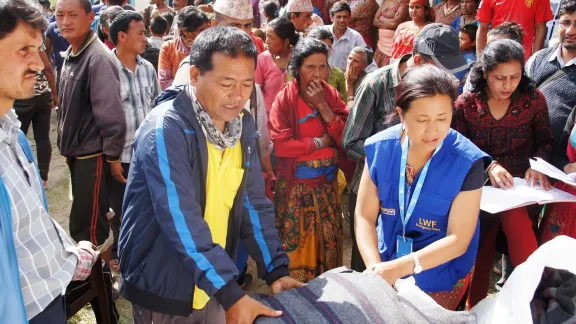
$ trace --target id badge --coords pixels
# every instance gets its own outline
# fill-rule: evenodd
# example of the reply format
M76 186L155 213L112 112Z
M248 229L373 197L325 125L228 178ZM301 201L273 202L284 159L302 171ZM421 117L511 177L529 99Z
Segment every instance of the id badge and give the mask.
M405 238L401 235L397 235L397 250L396 254L397 258L399 258L412 253L413 241L411 238Z

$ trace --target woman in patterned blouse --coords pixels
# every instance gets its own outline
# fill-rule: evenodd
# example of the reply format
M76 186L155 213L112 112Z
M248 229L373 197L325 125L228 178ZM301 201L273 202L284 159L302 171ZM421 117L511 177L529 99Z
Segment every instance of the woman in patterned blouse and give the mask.
M524 71L524 55L522 46L516 42L508 39L494 41L487 45L482 55L473 68L470 78L473 91L462 94L457 101L453 127L474 142L479 148L492 156L494 161L487 169L487 174L492 185L504 189L512 189L514 185L514 177L523 178L528 183L549 190L551 185L546 176L530 168L529 159L537 157L550 161L554 150L552 134L546 101L542 93L534 87ZM507 238L508 251L513 265L517 266L525 261L538 247L532 223L526 206L492 215L482 212L480 219L481 229L480 243L468 302L472 306L487 296L495 250L496 238L500 223Z

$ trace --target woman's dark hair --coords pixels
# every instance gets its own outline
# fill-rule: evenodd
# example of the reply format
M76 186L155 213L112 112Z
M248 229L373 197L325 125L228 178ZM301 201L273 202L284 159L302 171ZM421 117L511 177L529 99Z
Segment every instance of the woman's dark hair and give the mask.
M509 22L505 22L497 27L493 28L488 32L488 36L494 36L496 35L504 37L504 38L513 40L517 42L523 46L523 31L522 26L515 22Z
M185 30L189 32L193 32L203 25L205 23L210 23L208 16L203 12L193 6L187 6L178 13L177 20L177 24L178 30Z
M264 11L267 18L273 20L271 19L275 19L279 17L279 9L276 3L272 1L268 2L264 5Z
M253 59L255 67L258 54L257 50L250 36L245 32L239 29L232 27L219 26L209 28L199 34L193 43L190 54L190 65L196 66L201 74L213 70L212 59L213 54L219 53L228 57L235 58L241 55Z
M290 45L294 46L297 44L301 36L297 33L293 23L289 19L282 17L272 20L268 25L268 27L273 29L276 34L283 40L289 39Z
M97 29L97 35L99 39L103 42L109 38L104 31L104 27L109 27L111 23L119 13L125 12L123 8L119 6L109 6L101 12L100 17Z
M308 33L308 37L310 37L321 41L330 40L333 44L334 42L334 38L332 32L322 27L317 27L313 29Z
M335 3L334 4L330 10L330 15L331 17L335 16L337 12L344 11L348 11L349 15L351 15L351 8L349 4L345 1L339 1Z
M317 53L325 54L327 61L328 57L329 49L327 45L321 41L310 37L304 37L295 47L292 52L289 60L288 67L288 71L293 77L299 81L299 70L303 63L304 59L305 59L314 54L319 54Z
M43 35L46 29L48 24L42 13L39 3L28 0L0 0L0 39L2 39L13 32L19 23L23 23L32 27L33 29L42 31Z
M529 93L534 87L531 79L526 75L524 67L525 58L523 48L518 42L508 39L500 39L487 44L475 64L470 73L469 79L471 83L473 93L480 93L484 100L488 100L487 89L487 80L483 77L495 69L500 64L516 61L520 64L522 74L520 82L517 88L512 95L513 99L519 95Z
M431 97L437 95L449 95L453 107L457 96L457 90L454 81L450 75L434 65L428 64L409 69L403 76L399 84L395 89L396 101L396 106L400 108L403 115L410 109L410 105L414 100L426 97ZM388 118L388 123L398 118L397 113L392 113Z
M100 17L99 25L104 26L109 28L112 22L120 13L125 12L123 8L119 6L109 6L101 12Z

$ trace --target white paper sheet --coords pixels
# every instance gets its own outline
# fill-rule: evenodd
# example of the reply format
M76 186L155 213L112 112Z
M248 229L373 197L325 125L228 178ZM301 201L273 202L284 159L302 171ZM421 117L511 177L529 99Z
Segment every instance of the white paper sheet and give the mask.
M542 189L539 186L533 187L526 183L524 179L514 178L514 188L507 190L500 189L489 186L484 186L481 201L481 209L490 213L496 213L507 210L513 209L517 207L535 204L542 204L560 202L576 202L576 196L552 187L549 191Z
M540 172L550 177L564 182L573 186L576 186L576 173L567 174L554 166L545 161L540 158L536 158L536 160L530 159L530 165L533 170Z

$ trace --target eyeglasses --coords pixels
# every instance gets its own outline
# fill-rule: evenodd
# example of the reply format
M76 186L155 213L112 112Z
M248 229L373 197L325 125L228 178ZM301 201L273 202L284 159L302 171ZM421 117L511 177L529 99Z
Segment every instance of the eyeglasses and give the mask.
M567 29L571 26L575 28L576 28L576 21L564 20L562 20L558 22L559 26L563 29Z

